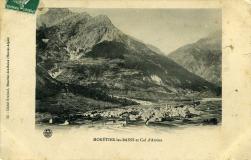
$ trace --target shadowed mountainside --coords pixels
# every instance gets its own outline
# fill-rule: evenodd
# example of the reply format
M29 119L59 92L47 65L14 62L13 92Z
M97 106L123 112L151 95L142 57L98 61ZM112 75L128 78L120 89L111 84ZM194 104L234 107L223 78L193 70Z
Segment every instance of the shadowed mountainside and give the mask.
M38 24L46 24L40 25L37 29L37 64L41 66L50 74L52 78L64 84L83 86L87 85L102 90L111 95L148 100L155 101L162 98L170 98L186 96L191 96L212 97L220 94L219 88L213 84L194 74L188 71L167 57L154 52L149 46L141 42L130 36L123 33L113 25L110 19L104 15L93 17L86 13L74 13L66 9L53 9L38 17Z
M38 16L37 21L36 44L37 50L36 59L37 63L36 70L36 123L47 123L67 125L68 124L92 124L99 121L114 124L118 123L124 126L128 123L134 124L138 123L168 125L175 123L180 124L184 123L193 124L211 123L216 124L220 121L221 109L221 101L210 103L201 101L203 97L216 97L221 95L221 88L191 72L164 55L158 48L142 42L122 32L112 24L111 20L107 16L103 15L93 17L86 13L74 13L67 9L51 9L44 14ZM201 40L204 47L211 47L207 40Z

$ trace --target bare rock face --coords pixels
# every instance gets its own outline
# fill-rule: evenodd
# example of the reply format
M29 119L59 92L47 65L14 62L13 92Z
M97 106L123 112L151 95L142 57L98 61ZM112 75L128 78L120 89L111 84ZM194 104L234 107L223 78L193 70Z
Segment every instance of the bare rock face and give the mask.
M212 34L205 38L201 39L195 43L187 45L184 46L178 49L171 53L170 52L169 58L173 59L176 62L191 72L207 80L208 81L213 83L221 87L221 60L222 56L221 47L221 34L220 32L216 32Z
M217 79L218 69L220 65L219 57L220 47L220 42L217 37L213 36L200 40L194 44L188 45L178 49L176 53L171 54L171 58L167 57L157 48L125 34L113 25L110 19L106 15L101 15L93 17L86 13L76 13L66 9L51 9L46 13L37 17L37 23L36 48L37 46L36 63L36 123L46 123L63 125L74 124L86 124L101 123L107 125L114 125L123 126L132 124L159 125L202 124L216 124L220 122L221 110L221 102L201 102L197 100L204 97L215 97L220 95L220 91ZM187 62L183 64L180 62ZM209 75L212 76L210 80Z
M85 13L74 13L66 10L58 11L55 9L51 11L49 10L46 17L52 21L51 19L55 19L55 16L50 16L50 12L62 13L67 15L62 18L58 18L57 22L37 29L37 63L50 72L56 73L55 79L63 83L78 85L90 85L95 88L100 88L110 94L115 94L132 98L147 99L153 100L174 96L177 94L184 95L190 94L198 96L199 94L207 96L215 96L217 91L217 86L190 72L172 60L165 56L157 53L151 49L145 44L125 34L115 27L107 16L102 15L93 17ZM41 23L47 23L48 19L44 22L42 17L38 19Z
M50 8L46 13L39 16L38 15L37 24L37 28L39 28L43 26L50 27L56 24L62 20L65 19L74 14L73 12L72 12L68 9L64 8L60 9L54 8Z

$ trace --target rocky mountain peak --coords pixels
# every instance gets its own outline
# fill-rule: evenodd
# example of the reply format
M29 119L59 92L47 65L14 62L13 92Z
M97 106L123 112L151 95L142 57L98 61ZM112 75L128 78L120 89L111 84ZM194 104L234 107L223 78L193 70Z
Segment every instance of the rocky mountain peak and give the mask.
M217 31L210 33L208 36L197 41L197 43L204 46L205 47L209 47L219 50L221 49L221 33L220 31Z
M57 9L59 8L50 8L46 13L42 14L37 17L37 28L41 27L42 26L50 27L57 24L64 19L66 19L71 16L75 14L68 9L63 8Z
M61 9L57 8L51 8L45 13L48 14L55 14L53 15L58 14L68 14L73 13L67 8L59 8Z
M98 15L94 17L94 20L98 21L96 22L101 22L109 24L112 23L108 16L104 15Z
M217 86L221 86L221 59L222 55L221 46L221 34L220 30L215 32L208 35L208 36L201 39L194 43L183 46L179 48L173 52L169 54L169 58L173 59L174 61L182 66L191 72L203 78L212 83L216 84Z

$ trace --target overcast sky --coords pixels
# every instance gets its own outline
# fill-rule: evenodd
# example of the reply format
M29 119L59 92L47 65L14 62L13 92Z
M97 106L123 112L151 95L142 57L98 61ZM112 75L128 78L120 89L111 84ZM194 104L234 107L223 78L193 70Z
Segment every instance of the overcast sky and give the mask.
M211 33L221 29L221 10L217 9L70 9L73 11L82 12L86 12L93 16L102 14L107 15L115 26L125 33L130 35L146 43L152 44L157 47L166 54L174 50L183 45L197 41L197 40L206 36Z

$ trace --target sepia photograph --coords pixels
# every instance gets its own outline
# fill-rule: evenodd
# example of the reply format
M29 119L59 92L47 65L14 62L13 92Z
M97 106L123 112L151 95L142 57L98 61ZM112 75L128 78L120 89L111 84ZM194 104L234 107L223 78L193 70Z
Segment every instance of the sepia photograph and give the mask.
M127 128L143 126L157 128L180 128L196 126L221 125L222 117L222 34L221 9L144 9L116 8L109 9L99 8L46 8L43 12L37 15L36 22L36 95L35 118L36 126L81 126L97 128Z
M145 0L132 1L128 0L117 1L95 0L21 0L26 3L20 3L16 0L0 1L0 67L0 159L17 160L25 160L29 159L44 160L94 159L111 160L125 159L132 160L251 160L251 130L250 126L251 118L251 53L251 31L251 4L246 0L163 0L159 1Z

